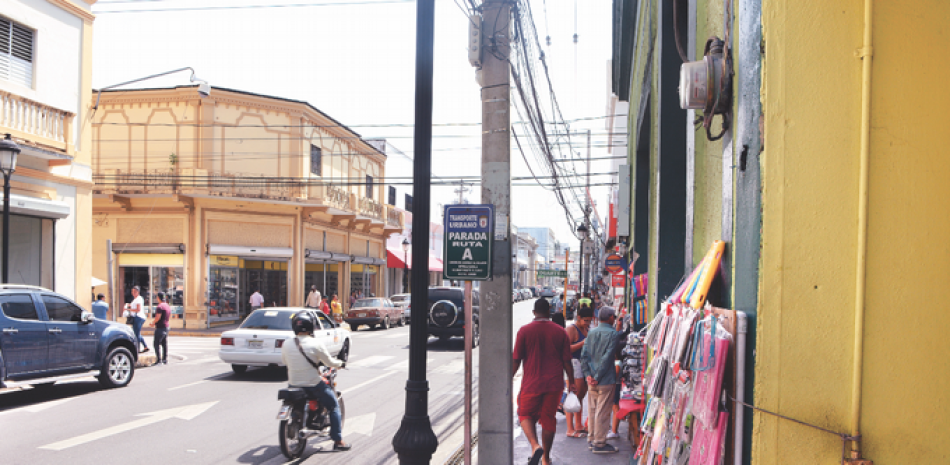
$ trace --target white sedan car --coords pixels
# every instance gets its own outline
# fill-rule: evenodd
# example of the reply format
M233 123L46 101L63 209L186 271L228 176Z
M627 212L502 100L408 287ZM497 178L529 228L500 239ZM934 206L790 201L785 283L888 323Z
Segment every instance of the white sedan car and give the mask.
M231 364L233 371L238 374L244 373L249 366L282 366L281 349L285 340L291 343L294 336L291 323L293 315L301 311L311 311L316 317L317 325L314 331L314 337L321 339L331 354L342 360L347 360L350 349L350 332L339 325L323 313L314 309L283 307L259 309L250 314L238 329L228 331L221 333L219 356L222 361Z

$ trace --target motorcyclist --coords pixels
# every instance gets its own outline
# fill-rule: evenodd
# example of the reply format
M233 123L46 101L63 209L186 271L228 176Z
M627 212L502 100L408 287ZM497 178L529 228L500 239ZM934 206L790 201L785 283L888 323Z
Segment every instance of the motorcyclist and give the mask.
M303 389L308 398L315 399L329 410L330 422L330 436L334 443L334 450L345 451L350 449L351 445L343 442L341 427L341 411L334 391L325 381L318 370L305 359L303 352L313 363L335 368L343 367L346 363L333 357L319 339L314 338L312 334L315 327L315 317L308 311L300 311L293 318L292 327L296 336L293 340L288 340L283 344L281 354L283 363L287 368L290 386Z

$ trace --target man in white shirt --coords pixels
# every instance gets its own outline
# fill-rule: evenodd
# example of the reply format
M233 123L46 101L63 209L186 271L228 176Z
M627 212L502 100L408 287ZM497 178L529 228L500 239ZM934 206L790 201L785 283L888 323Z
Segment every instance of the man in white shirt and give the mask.
M562 313L563 309L563 294L559 295L556 294L552 300L551 307L554 313Z
M306 306L310 308L320 309L322 297L320 291L316 290L316 285L312 285L311 290L306 300Z
M127 316L133 316L133 330L137 340L144 348L140 353L145 353L149 351L144 338L141 334L141 329L147 319L145 309L144 299L140 294L140 286L133 286L131 293L133 298L132 302L125 305Z
M264 302L264 297L259 293L260 292L256 290L250 297L249 302L252 311L256 310L262 307Z
M306 393L308 398L314 398L330 410L330 436L334 443L334 450L343 451L349 450L351 446L342 441L342 422L340 408L333 390L323 379L320 373L311 363L324 365L330 367L336 368L344 366L345 362L338 360L331 355L321 341L312 337L316 324L312 315L309 311L301 311L294 316L293 329L297 337L284 342L281 352L282 360L288 371L289 386L302 388Z

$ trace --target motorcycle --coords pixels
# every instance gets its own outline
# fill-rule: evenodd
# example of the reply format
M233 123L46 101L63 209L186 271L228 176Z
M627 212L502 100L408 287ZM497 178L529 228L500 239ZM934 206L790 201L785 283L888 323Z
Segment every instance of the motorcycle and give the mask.
M305 449L309 438L314 436L329 437L330 429L330 411L316 400L307 398L305 391L300 388L289 387L280 390L277 398L283 402L276 419L280 420L279 429L279 442L282 453L289 459L295 459L300 457ZM336 390L336 382L337 370L331 368L321 367L322 375L324 380L336 394L341 414L341 430L345 419L345 408L342 393Z

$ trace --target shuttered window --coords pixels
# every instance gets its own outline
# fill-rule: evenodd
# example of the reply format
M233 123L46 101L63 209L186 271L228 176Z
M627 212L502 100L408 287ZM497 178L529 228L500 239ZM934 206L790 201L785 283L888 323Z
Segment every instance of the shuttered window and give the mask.
M28 87L32 87L33 77L34 39L34 31L24 26L0 16L0 78Z
M396 188L393 186L389 186L388 204L394 206L396 205Z
M322 149L311 144L310 151L311 170L311 174L319 176L322 176Z
M374 198L373 194L374 188L374 181L372 176L368 175L366 175L366 197L370 199Z

